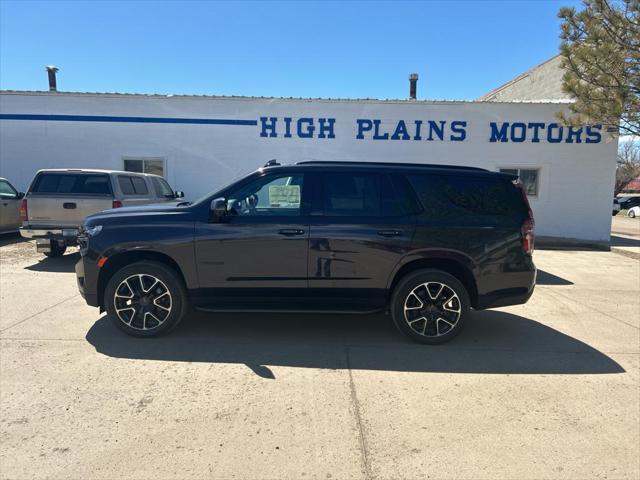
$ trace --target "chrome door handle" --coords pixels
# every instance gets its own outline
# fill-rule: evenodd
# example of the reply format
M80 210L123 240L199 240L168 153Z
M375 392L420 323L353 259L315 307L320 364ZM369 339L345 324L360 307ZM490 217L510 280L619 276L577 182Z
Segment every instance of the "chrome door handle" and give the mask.
M301 235L305 233L305 231L301 229L282 229L277 232L281 235L290 236L292 236Z
M381 230L377 232L379 236L389 237L400 236L402 233L402 231L396 230Z

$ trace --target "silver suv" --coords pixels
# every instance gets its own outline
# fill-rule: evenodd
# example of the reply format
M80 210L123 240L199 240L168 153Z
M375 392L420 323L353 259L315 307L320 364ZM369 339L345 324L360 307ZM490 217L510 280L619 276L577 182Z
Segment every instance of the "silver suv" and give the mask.
M20 211L22 220L21 235L26 238L36 238L36 250L50 257L61 256L69 245L77 245L78 227L86 216L108 209L164 202L172 202L184 196L180 191L174 192L164 178L156 175L119 171L79 169L48 169L38 171L26 195L22 200Z

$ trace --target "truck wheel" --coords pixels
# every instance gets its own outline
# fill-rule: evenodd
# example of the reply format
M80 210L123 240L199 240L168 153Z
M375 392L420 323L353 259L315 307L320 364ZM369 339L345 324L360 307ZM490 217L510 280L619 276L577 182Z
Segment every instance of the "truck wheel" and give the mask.
M430 269L423 269L411 273L400 280L393 293L391 301L391 312L394 323L399 330L417 342L425 344L439 344L451 340L461 331L470 309L470 304L468 292L459 280L451 274L440 270Z
M54 240L50 241L50 251L48 252L44 252L45 256L52 258L60 257L63 256L66 250L66 245L60 245L60 243Z
M165 333L177 326L187 312L188 302L185 287L182 280L176 271L162 263L150 261L140 261L124 267L115 273L109 281L105 290L104 303L109 316L116 326L130 335L140 337L150 337Z

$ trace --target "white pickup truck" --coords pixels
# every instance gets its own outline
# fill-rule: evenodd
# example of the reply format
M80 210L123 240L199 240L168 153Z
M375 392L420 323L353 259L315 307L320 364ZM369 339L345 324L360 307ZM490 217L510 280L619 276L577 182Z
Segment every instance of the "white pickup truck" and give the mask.
M20 211L22 220L21 235L26 238L35 239L37 251L51 257L62 256L69 245L77 245L78 228L86 216L101 211L120 207L165 202L173 202L184 196L182 192L174 192L164 178L156 175L121 171L76 169L48 169L37 172L26 195L22 200Z

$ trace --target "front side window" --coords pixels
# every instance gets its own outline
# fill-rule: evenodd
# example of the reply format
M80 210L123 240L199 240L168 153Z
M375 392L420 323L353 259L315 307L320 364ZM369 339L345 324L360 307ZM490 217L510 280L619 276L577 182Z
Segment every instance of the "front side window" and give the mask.
M144 173L152 174L160 176L164 176L164 161L160 159L124 159L124 170L129 172Z
M402 215L404 208L388 176L375 173L326 173L324 177L324 214L330 216L393 216Z
M283 174L281 175L270 175L256 179L238 190L228 195L228 211L233 216L301 216L301 202L304 180L302 174Z
M524 187L525 191L529 197L534 197L538 195L538 187L539 169L509 168L501 168L498 170L502 173L506 173L518 176Z
M5 180L0 180L0 198L10 199L12 198L16 198L17 196L17 191Z
M157 177L150 177L155 190L158 197L172 198L174 197L174 193L170 186L163 178Z

